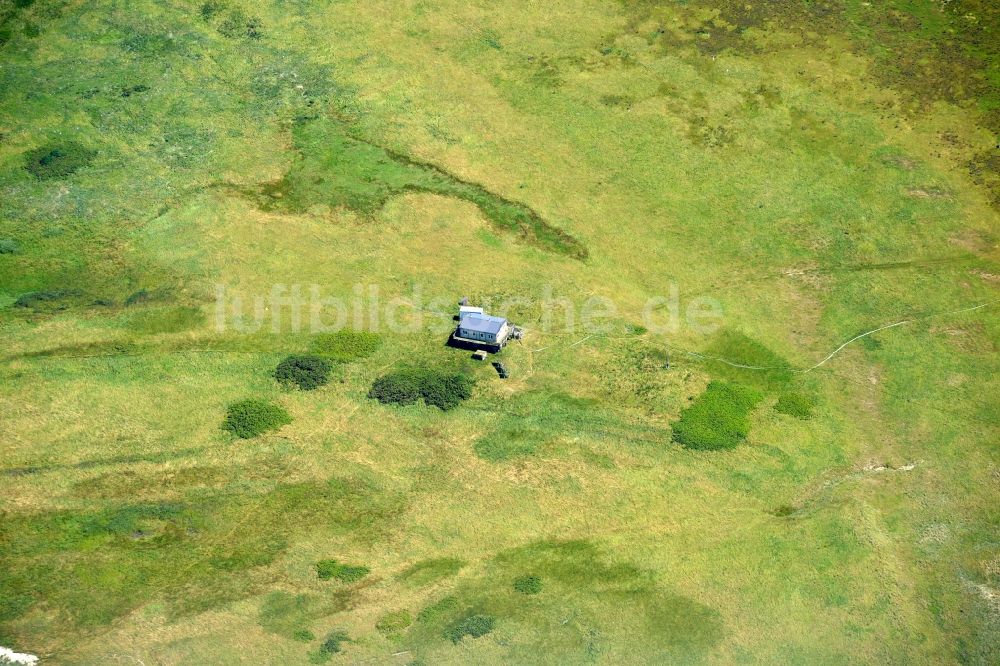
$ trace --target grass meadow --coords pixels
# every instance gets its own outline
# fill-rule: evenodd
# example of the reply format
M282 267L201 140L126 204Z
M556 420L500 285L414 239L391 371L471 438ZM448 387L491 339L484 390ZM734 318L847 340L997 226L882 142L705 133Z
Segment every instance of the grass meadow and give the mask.
M1000 299L999 15L991 2L796 0L781 3L600 1L495 4L459 2L0 0L0 645L39 656L42 664L438 663L998 663L1000 639L999 304L956 312ZM216 287L248 303L277 285L320 285L326 295L346 299L373 288L406 327L377 327L364 312L346 325L376 335L330 338L267 324L255 332L217 328ZM478 302L524 298L509 314L527 335L501 352L511 378L445 344L451 322L419 307L464 296ZM471 397L446 406L382 404L368 395L377 378L416 368L472 382ZM700 297L722 306L717 328L650 326L646 303L677 289L682 314ZM230 405L249 400L277 407L268 430L245 440L222 428ZM288 355L327 358L329 379L308 391L275 380L275 368ZM564 314L597 296L615 303L599 333L566 325ZM816 367L836 347L867 330L908 321L860 339ZM549 294L565 301L553 315L538 304Z

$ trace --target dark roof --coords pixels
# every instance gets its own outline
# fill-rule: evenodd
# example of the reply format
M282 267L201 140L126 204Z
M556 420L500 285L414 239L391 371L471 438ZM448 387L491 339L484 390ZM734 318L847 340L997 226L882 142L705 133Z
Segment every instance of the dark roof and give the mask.
M476 313L466 313L461 318L459 326L463 329L471 331L486 333L496 335L507 322L505 318Z

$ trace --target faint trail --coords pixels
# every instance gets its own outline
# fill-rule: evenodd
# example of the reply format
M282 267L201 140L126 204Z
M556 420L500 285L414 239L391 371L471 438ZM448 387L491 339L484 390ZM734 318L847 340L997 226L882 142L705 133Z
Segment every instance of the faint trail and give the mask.
M860 339L881 331L932 318L978 310L999 303L1000 298L973 306L906 319L881 326L855 336L841 344L816 364L807 368L791 368L787 366L759 366L744 364L725 358L700 353L677 347L668 343L664 345L669 349L700 359L716 361L737 368L755 370L785 370L800 374L806 374L824 365L850 344ZM567 346L571 347L578 345L598 334L591 334ZM559 345L550 345L545 347L531 350L535 352L543 351Z
M877 332L883 330L935 317L961 313L977 310L1000 302L1000 299L999 299L977 305L939 313L935 313L912 319L904 320L883 326L861 334L843 343L818 363L811 367L804 370L799 370L795 371L805 374L823 365L848 345L857 340Z
M781 369L785 368L782 366L754 366L736 363L724 358L702 354L678 348L674 348L688 355L699 358L712 360L721 362L727 365L734 367L746 369L760 370Z
M808 369L802 370L796 370L796 372L807 373L823 365L848 345L857 340L880 331L906 324L911 323L916 320L904 320L879 327L856 336L845 342L835 349L826 357L818 363Z

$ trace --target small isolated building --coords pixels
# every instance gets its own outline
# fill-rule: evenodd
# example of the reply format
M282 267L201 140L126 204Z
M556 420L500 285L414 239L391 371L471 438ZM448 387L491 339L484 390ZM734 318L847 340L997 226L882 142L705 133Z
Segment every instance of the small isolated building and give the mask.
M458 325L451 337L451 342L463 346L478 349L485 349L491 352L498 352L511 339L521 339L523 334L522 330L503 317L492 316L486 313L483 308L469 305L468 298L464 298L459 302Z
M455 335L462 340L485 345L499 347L505 345L511 334L513 328L507 319L490 315L480 312L470 312L468 313L460 313L460 319Z

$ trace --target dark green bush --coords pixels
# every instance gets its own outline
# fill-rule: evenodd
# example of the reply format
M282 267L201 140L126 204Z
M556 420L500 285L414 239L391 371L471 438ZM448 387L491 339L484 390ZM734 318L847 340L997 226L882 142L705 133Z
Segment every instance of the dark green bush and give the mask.
M369 397L379 400L382 404L411 404L422 398L427 405L438 407L443 410L451 409L470 397L473 383L470 377L459 374L450 374L428 369L409 369L392 372L377 379L369 392Z
M302 390L313 390L328 383L332 365L328 360L317 356L307 355L292 355L287 357L278 364L274 374L275 378L283 384L296 386Z
M488 615L478 614L467 616L459 620L447 628L444 635L454 643L459 643L466 635L476 639L489 633L493 630L495 623L494 618Z
M320 652L327 654L335 654L341 652L341 644L350 641L350 639L347 633L341 630L333 630L326 638L320 648Z
M51 308L62 308L66 305L65 301L83 295L79 290L65 289L53 290L30 292L19 296L14 303L15 307L39 309L47 306Z
M311 347L312 352L338 361L349 362L370 356L381 346L381 339L379 335L373 332L349 329L343 329L332 333L318 335L313 339Z
M517 592L528 595L532 595L540 593L542 589L542 582L539 576L532 575L529 575L516 578L512 586Z
M134 305L147 302L152 299L152 296L148 290L144 289L137 290L139 291L134 292L127 297L124 302L124 305L128 307Z
M248 399L230 405L223 425L224 429L241 438L248 439L291 423L291 417L284 408L279 405L264 400Z
M217 15L221 13L226 7L226 3L222 2L219 0L209 0L200 6L200 14L203 20L208 21L213 19Z
M394 633L406 628L412 624L412 619L410 613L405 610L399 610L390 612L382 616L376 623L376 628L381 632L387 634Z
M20 251L20 246L14 239L0 239L0 255L9 254L18 254Z
M812 411L815 405L810 397L797 392L787 392L780 395L775 407L775 411L801 419L809 419L812 415Z
M29 151L25 155L25 167L32 175L41 180L55 179L68 177L80 169L90 164L97 155L96 151L89 149L78 143L72 141L59 145L48 145Z
M321 580L335 579L345 583L357 582L366 576L370 570L364 566L343 564L335 560L324 560L316 563L316 568L318 576Z
M745 439L749 426L748 417L750 412L761 398L761 394L754 390L739 384L732 384L719 381L712 381L701 395L690 405L682 411L679 419L672 424L673 439L687 448L703 450L731 449Z

